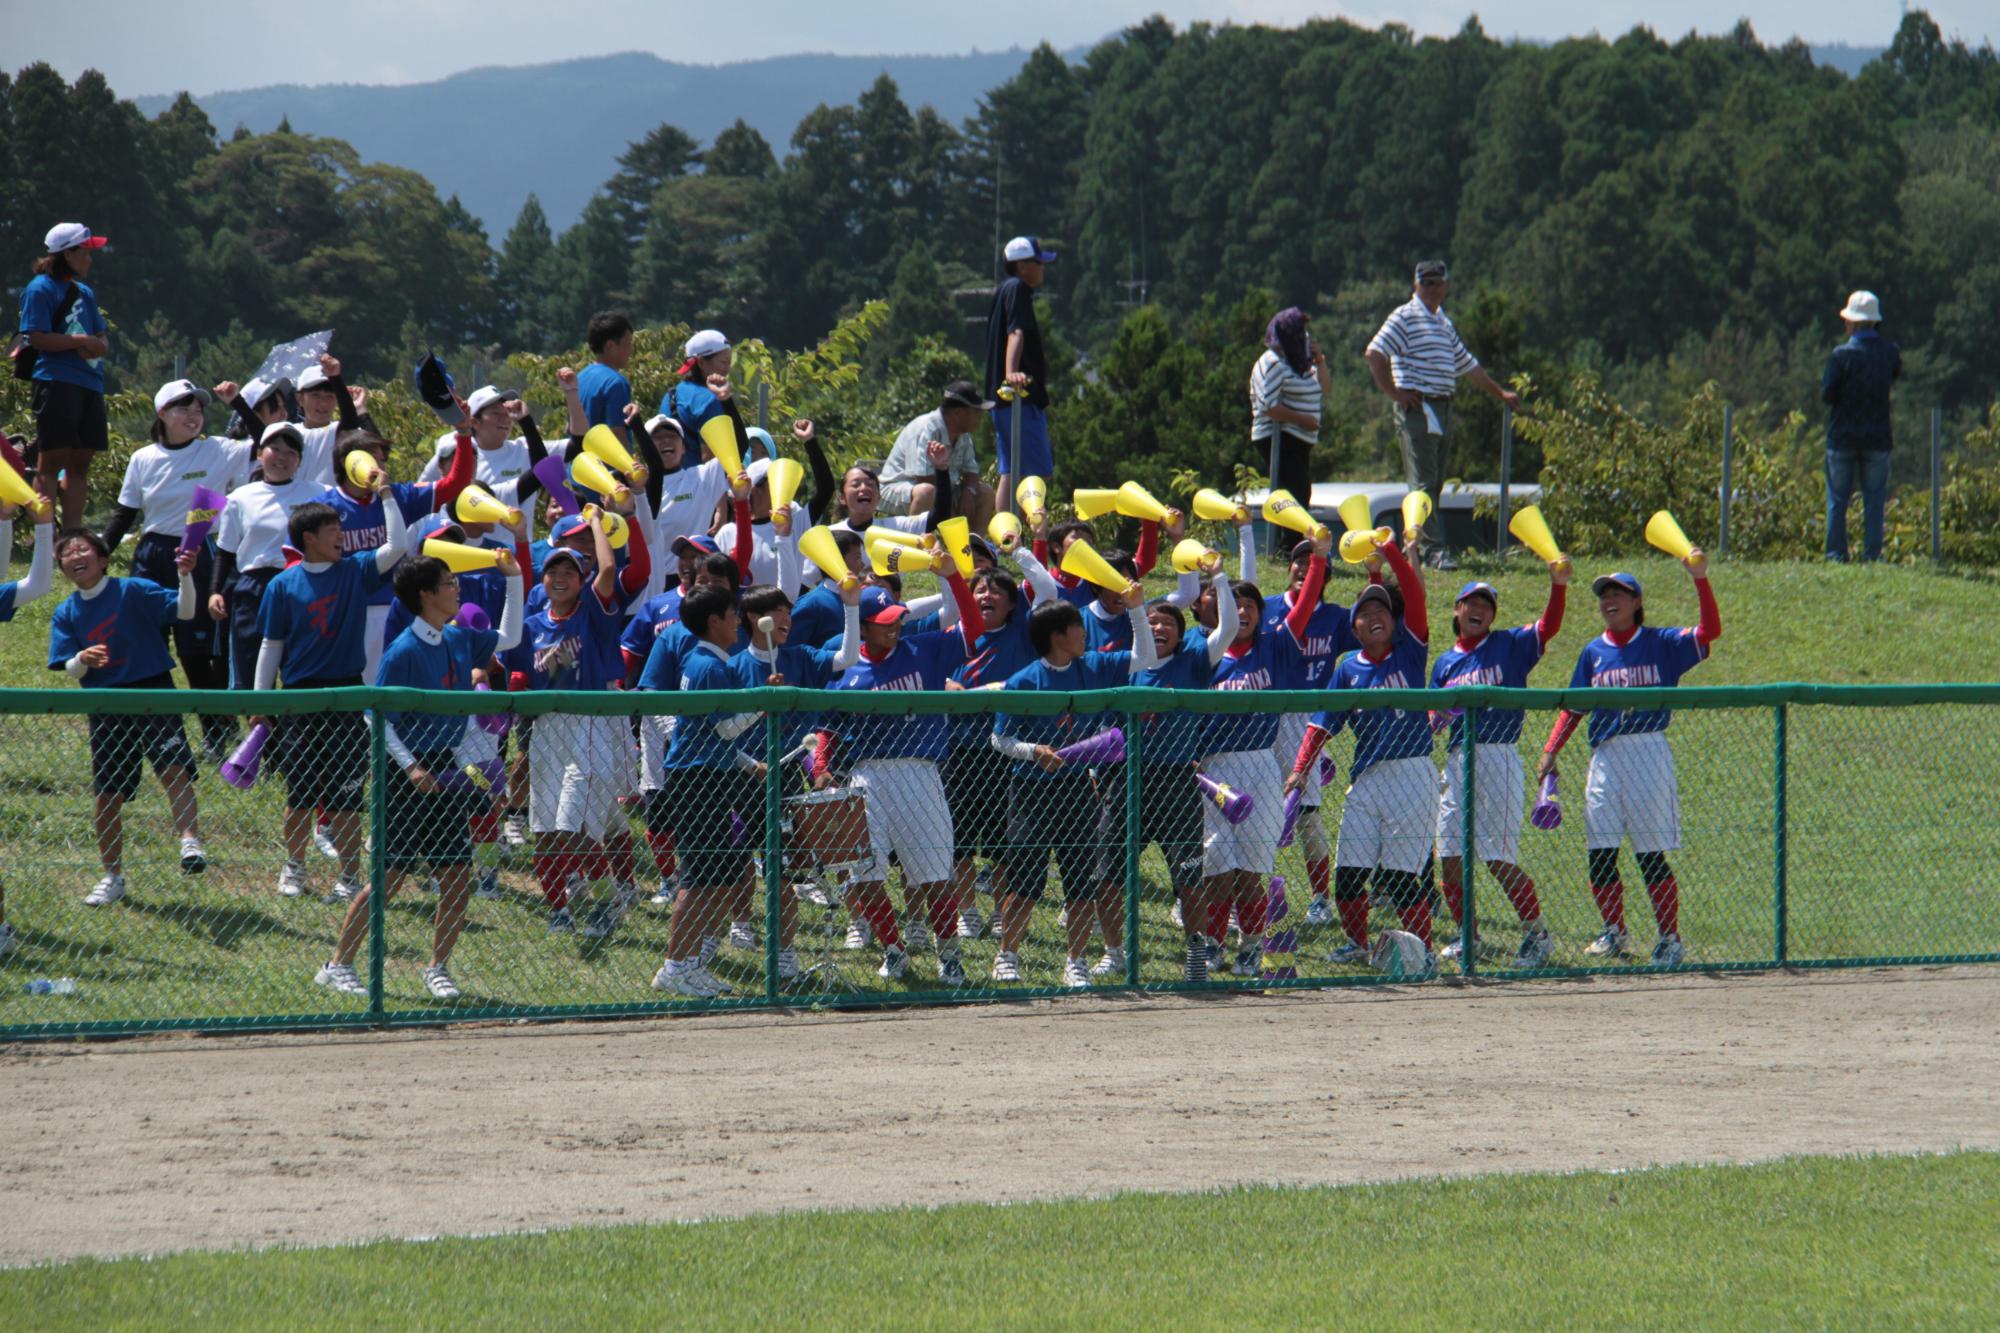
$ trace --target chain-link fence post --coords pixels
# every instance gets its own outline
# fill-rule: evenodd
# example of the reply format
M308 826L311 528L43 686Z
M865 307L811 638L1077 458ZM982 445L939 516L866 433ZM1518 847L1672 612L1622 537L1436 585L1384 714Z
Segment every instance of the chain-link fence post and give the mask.
M781 946L781 918L784 883L781 824L782 812L781 796L783 756L783 713L773 708L765 716L765 761L767 769L764 782L765 826L764 860L766 901L765 905L764 992L767 999L775 1001L779 993L779 954Z
M369 927L369 971L368 988L370 1017L378 1022L384 1020L384 974L387 950L385 913L387 829L386 806L387 777L389 769L386 742L386 711L378 707L369 711L371 768L369 881L370 887Z
M1143 758L1142 720L1139 712L1127 710L1122 717L1127 739L1126 744L1124 795L1124 891L1126 955L1123 981L1126 986L1136 988L1139 983L1141 960L1140 901L1141 816L1143 795L1141 777Z
M1461 721L1463 742L1462 751L1463 775L1461 885L1462 902L1461 925L1461 972L1468 978L1476 974L1477 940L1475 897L1476 865L1476 753L1480 711L1475 704L1464 708Z
M1780 702L1774 709L1774 950L1776 963L1783 965L1788 960L1788 897L1787 830L1788 706Z

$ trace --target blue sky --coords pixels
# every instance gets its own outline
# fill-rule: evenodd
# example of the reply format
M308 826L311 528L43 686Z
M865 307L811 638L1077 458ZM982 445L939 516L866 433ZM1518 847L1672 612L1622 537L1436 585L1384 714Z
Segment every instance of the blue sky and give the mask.
M1880 0L1791 0L1754 4L1739 0L1501 0L1476 7L1425 0L1396 8L1365 1L1352 9L1303 0L1018 0L990 6L938 4L935 0L873 0L867 5L829 5L820 0L736 0L721 6L681 0L594 0L570 7L541 0L349 0L334 6L273 5L267 0L106 0L85 10L6 0L7 67L45 59L69 76L96 66L122 95L230 89L279 83L420 82L479 65L516 65L635 49L686 62L714 64L809 51L849 54L946 53L1053 42L1059 49L1093 41L1158 11L1180 26L1195 20L1291 25L1309 17L1342 15L1372 27L1392 18L1425 33L1449 34L1473 11L1495 37L1551 38L1595 30L1612 37L1644 22L1671 39L1691 30L1724 31L1746 16L1768 43L1799 35L1811 42L1885 45L1899 22L1900 6ZM1988 0L1937 0L1926 7L1946 33L1979 45L2000 36L2000 10Z

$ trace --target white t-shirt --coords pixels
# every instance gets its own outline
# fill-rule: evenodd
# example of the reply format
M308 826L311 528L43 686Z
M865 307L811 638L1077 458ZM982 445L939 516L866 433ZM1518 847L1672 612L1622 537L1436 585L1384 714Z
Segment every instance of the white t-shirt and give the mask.
M935 472L926 453L929 443L947 440L950 446L947 467L949 474L961 480L978 480L980 473L973 437L969 432L948 440L942 408L913 418L901 431L881 470L880 477L884 484L899 482L919 483L931 481Z
M790 506L793 516L791 533L786 537L779 537L773 524L768 521L754 524L752 530L752 551L750 575L745 584L770 585L779 583L778 542L786 542L796 553L798 540L808 525L804 504L795 502ZM733 553L737 526L733 521L724 524L714 537L722 554ZM806 582L801 586L810 586L818 572L817 567L806 562L801 574Z
M141 533L178 537L184 532L194 489L198 484L226 495L246 481L250 470L250 443L209 435L172 449L153 442L132 453L121 483L117 503L142 512Z
M927 513L911 515L885 515L878 512L869 526L878 526L910 534L921 535L929 530L931 514ZM848 519L843 518L829 526L836 531L849 531L865 535L866 527L854 528Z
M524 437L513 437L492 450L475 445L472 450L475 463L473 480L509 506L518 505L518 493L511 485L528 473L530 465L528 445ZM455 432L447 432L437 440L433 455L426 463L419 476L419 482L434 483L441 479L455 449L457 436ZM523 507L530 542L535 539L535 517L532 505Z
M333 460L340 427L337 419L325 426L314 428L298 426L303 442L300 466L295 475L301 481L327 487L334 485Z
M708 534L717 503L730 494L728 480L720 463L712 459L697 466L666 473L662 481L662 497L658 519L659 549L670 553L671 543L676 537Z
M289 516L296 507L311 501L325 489L320 482L297 476L280 486L262 481L248 483L232 491L215 530L216 546L235 555L240 570L284 567L283 547L289 542Z

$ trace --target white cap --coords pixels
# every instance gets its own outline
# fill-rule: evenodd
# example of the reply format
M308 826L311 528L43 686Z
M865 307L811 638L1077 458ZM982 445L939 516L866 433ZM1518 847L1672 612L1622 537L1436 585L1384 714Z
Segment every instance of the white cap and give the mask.
M45 244L48 253L54 254L77 248L99 249L108 243L106 238L94 236L88 227L83 224L74 222L57 223L46 233Z
M241 395L246 405L254 409L278 387L276 383L266 381L260 378L255 378L242 387Z
M656 414L644 423L644 430L650 436L652 432L664 426L674 430L676 434L684 434L678 420L666 414Z
M303 370L295 382L295 388L301 392L327 386L329 379L324 369L315 361Z
M689 359L696 359L728 350L731 345L725 334L713 329L703 329L691 335L685 345L684 354Z
M486 408L497 403L519 398L518 394L511 391L503 391L491 385L485 385L474 391L467 401L467 414L474 417Z
M1857 322L1879 322L1881 317L1879 301L1874 293L1862 289L1850 294L1845 307L1841 312L1840 318Z
M188 397L195 397L205 408L212 400L211 393L186 379L178 379L161 386L156 392L154 399L156 414L170 404Z
M268 445L275 439L288 436L296 449L303 452L303 434L296 425L288 421L281 421L267 425L259 435L258 446L260 450Z
M1033 260L1046 264L1054 262L1058 256L1055 251L1043 249L1038 238L1027 236L1017 236L1006 243L1003 252L1004 259L1009 262Z

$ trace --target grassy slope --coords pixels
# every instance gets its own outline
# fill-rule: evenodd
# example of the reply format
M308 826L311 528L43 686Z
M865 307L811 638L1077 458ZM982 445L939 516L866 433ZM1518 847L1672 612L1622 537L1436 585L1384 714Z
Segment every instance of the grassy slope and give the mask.
M279 790L271 783L246 796L204 779L204 825L215 867L199 882L178 875L157 786L146 784L128 816L133 894L110 913L83 910L78 899L95 876L81 719L0 715L0 833L10 910L24 943L1 967L7 976L77 975L82 992L70 1001L24 998L13 983L0 987L0 1024L179 1013L303 1013L329 1003L308 977L328 948L334 908L274 896ZM2000 950L2000 935L1962 868L1994 862L2000 839L1982 813L2000 782L1987 713L1958 707L1899 711L1795 710L1791 720L1792 956L1799 957ZM1903 568L1835 568L1802 563L1719 567L1716 577L1727 633L1692 682L1975 680L1992 676L1988 642L1996 617L1991 583ZM1685 851L1677 858L1692 961L1766 959L1772 950L1771 714L1682 711L1673 731L1683 794ZM643 908L616 938L598 947L550 937L524 860L508 868L503 900L477 903L454 969L470 998L533 1004L641 1000L664 943L664 916ZM1562 943L1558 962L1579 963L1596 918L1582 887L1580 755L1565 780L1572 817L1558 834L1528 833L1522 851ZM390 989L398 1006L427 1005L414 973L428 947L430 900L411 894L392 908ZM1448 639L1449 596L1464 576L1490 577L1501 586L1504 621L1528 620L1540 609L1546 578L1522 561L1452 575L1433 598L1434 644ZM42 669L48 600L0 631L0 680L29 685L64 681ZM1179 975L1161 866L1149 852L1142 942L1149 981ZM1628 562L1648 582L1656 624L1690 621L1694 602L1684 575L1661 558ZM1582 589L1537 684L1562 685L1595 616ZM1049 985L1061 961L1051 902L1025 956L1031 981ZM1325 973L1326 932L1302 932L1301 967ZM1505 905L1489 891L1483 915L1501 947L1512 949ZM850 982L875 988L872 954L843 956ZM753 984L762 960L725 954L724 973ZM991 967L991 937L968 949L967 966L976 981ZM1305 874L1294 849L1279 861L1301 905ZM1631 915L1642 951L1652 934L1636 883ZM921 958L904 987L933 988L933 964ZM1530 718L1523 749L1538 744L1547 720ZM807 910L802 933L810 943L820 914ZM315 857L319 889L332 878Z
M213 1328L382 1323L476 1327L628 1326L1013 1327L1053 1319L1066 1327L1605 1326L1679 1327L1980 1326L1990 1319L2000 1254L1990 1203L2000 1189L2000 1155L1967 1153L1943 1157L1799 1160L1752 1166L1671 1168L1635 1173L1479 1177L1342 1188L1269 1189L1036 1204L765 1217L700 1224L565 1230L544 1235L72 1264L0 1274L0 1325L146 1327L194 1322Z

